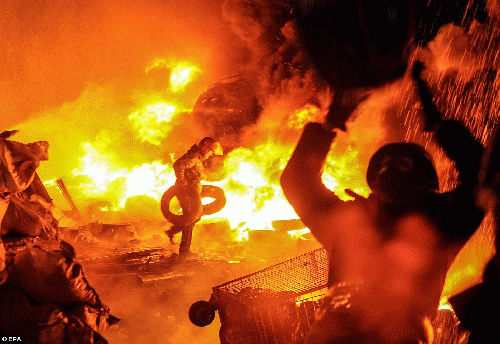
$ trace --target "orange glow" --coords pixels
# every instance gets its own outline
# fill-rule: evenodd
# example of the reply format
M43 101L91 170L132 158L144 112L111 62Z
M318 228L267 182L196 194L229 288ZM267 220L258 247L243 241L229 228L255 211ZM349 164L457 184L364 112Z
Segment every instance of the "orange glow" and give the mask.
M170 76L169 80L170 84L170 91L173 93L179 93L183 91L195 78L197 74L201 73L201 69L194 64L190 62L186 61L178 62L172 61L168 62L163 59L157 59L149 66L145 70L146 74L150 73L154 70L167 70L170 72Z
M209 221L218 218L227 219L231 227L236 233L234 240L243 240L248 238L248 230L273 230L272 221L299 218L284 196L278 180L294 148L294 143L284 144L268 138L268 141L250 148L244 147L236 148L225 156L221 174L225 177L219 181L203 183L219 186L225 191L227 202L225 207L220 212L203 218ZM124 206L128 197L139 195L150 196L159 202L164 192L176 182L172 166L156 161L136 166L126 166L115 159L113 151L112 139L104 135L100 135L95 143L86 142L81 145L86 154L80 159L80 166L72 171L74 175L87 175L93 182L82 191L86 197L92 198L99 197L111 199L119 209ZM134 113L129 116L137 135L144 141L159 144L161 139L165 138L171 127L171 122L179 112L175 106L165 103L156 103ZM324 181L337 193L342 194L344 185L336 180L349 177L358 170L349 171L358 166L356 150L350 149L347 155L338 157L329 154ZM290 118L291 123L287 127L298 125L316 115L318 110L310 105L298 110ZM293 237L299 237L309 230L305 229L288 233ZM355 191L365 196L369 190L361 185ZM350 198L344 194L343 199Z
M166 60L164 59L157 59L149 65L145 70L146 75L147 74L156 69L168 68L168 64Z
M306 104L303 108L296 110L288 120L287 125L288 128L298 130L302 128L306 123L315 119L320 112L320 110L318 107L308 104Z
M297 230L293 230L287 231L287 232L292 238L297 239L301 238L303 235L308 233L311 231L308 229L298 229Z
M172 93L177 93L182 92L189 83L192 82L196 74L200 73L201 71L199 68L188 62L184 62L176 65L172 67L172 71L170 79L171 89Z
M162 139L165 138L168 133L172 128L172 120L181 112L188 112L185 110L180 110L179 106L172 105L171 103L160 102L152 105L149 105L144 108L129 115L128 119L132 124L132 128L141 142L147 142L156 145L160 145Z
M117 162L110 147L98 140L104 140L99 136L97 142L93 144L88 142L82 143L81 147L85 150L85 155L79 159L80 163L79 167L73 170L73 176L82 175L90 177L91 182L83 186L81 191L86 197L91 198L101 197L106 198L115 203L117 209L122 208L129 197L140 195L145 195L153 198L159 200L166 189L166 185L172 184L175 180L175 176L171 167L163 164L159 161L155 161L138 166L132 167L121 167Z
M445 285L443 286L442 298L446 299L467 289L481 282L483 269L487 263L495 253L494 240L495 236L494 233L493 216L488 214L482 224L461 250L453 262L447 273Z
M238 148L230 152L226 157L224 163L224 171L227 177L220 181L213 184L225 189L227 201L225 208L212 216L227 218L232 229L238 229L239 235L237 239L241 240L247 237L247 230L273 230L271 223L274 220L298 218L293 209L285 199L279 184L279 177L293 148L277 144L271 141L257 146L252 149L246 148Z
M358 159L358 151L354 150L351 146L348 146L345 154L340 157L335 157L332 151L327 156L325 171L322 176L323 182L327 188L333 191L341 199L345 201L354 199L345 193L345 189L349 189L357 194L367 198L371 191L368 186L364 178L358 178L364 175L363 168Z

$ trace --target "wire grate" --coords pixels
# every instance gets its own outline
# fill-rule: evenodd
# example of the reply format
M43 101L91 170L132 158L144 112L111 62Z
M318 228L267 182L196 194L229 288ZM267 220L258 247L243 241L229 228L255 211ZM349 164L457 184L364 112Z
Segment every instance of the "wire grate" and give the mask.
M285 292L289 292L297 294L302 294L325 287L327 283L328 273L328 258L325 248L319 248L256 272L222 284L212 288L216 292L223 292L237 294L249 289L264 290L275 293Z

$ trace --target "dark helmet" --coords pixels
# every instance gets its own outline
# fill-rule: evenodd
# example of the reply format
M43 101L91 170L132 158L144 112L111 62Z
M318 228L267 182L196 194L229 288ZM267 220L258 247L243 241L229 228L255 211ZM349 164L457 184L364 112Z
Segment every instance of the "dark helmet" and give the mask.
M367 181L370 188L375 192L384 193L392 195L405 195L417 191L426 191L437 192L439 189L438 177L430 154L420 145L413 143L391 143L380 148L371 158L368 166L367 175Z
M221 147L220 143L213 138L211 137L204 137L199 143L198 145L202 153L206 153L209 151L213 151L215 155L222 155L223 153L222 147Z

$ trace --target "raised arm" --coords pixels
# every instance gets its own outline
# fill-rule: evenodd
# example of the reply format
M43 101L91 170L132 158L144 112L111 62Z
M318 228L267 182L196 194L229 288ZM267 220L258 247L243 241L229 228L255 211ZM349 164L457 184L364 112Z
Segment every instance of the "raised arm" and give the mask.
M435 132L437 142L443 149L449 158L455 162L459 175L461 184L474 185L478 182L478 174L480 169L483 147L479 141L477 141L467 128L460 122L456 120L443 120L442 115L432 100L432 96L427 84L421 77L421 73L423 69L423 64L418 60L413 67L412 72L412 76L417 87L423 109L425 130Z
M280 182L285 196L303 222L322 245L327 246L331 237L330 228L328 222L333 208L344 202L323 184L322 179L323 167L332 143L337 134L331 130L335 128L345 130L344 123L357 106L367 96L359 97L348 105L343 105L341 101L342 95L337 94L324 124L313 122L309 123L305 126L300 139L281 177Z
M484 216L484 211L477 206L475 191L478 184L478 179L483 151L483 146L472 134L464 124L457 120L444 120L432 100L431 94L426 83L421 78L420 73L423 65L419 65L416 70L414 69L412 75L417 85L423 106L426 131L435 131L435 138L446 154L455 164L459 178L459 184L455 189L442 195L445 204L440 211L440 227L449 243L460 242L465 243L478 228Z
M420 99L424 112L424 131L433 131L442 120L442 116L436 105L434 103L432 99L432 95L430 91L426 82L422 79L421 74L424 68L423 62L416 61L413 66L411 71L412 73L412 77L417 87L418 92Z
M302 135L296 147L281 176L280 182L285 196L305 225L310 229L312 233L321 244L325 245L326 240L324 231L326 230L325 221L328 214L336 203L341 202L335 194L324 186L321 177L326 157L335 136L335 133L324 129L321 123L308 123L304 128Z

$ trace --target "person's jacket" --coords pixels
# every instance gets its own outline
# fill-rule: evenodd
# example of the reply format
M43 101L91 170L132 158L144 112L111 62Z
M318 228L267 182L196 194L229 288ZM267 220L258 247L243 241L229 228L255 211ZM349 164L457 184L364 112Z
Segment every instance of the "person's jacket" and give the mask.
M197 145L193 145L188 151L173 164L174 171L176 176L176 184L185 185L191 186L196 188L200 185L202 177L203 166L202 155Z

